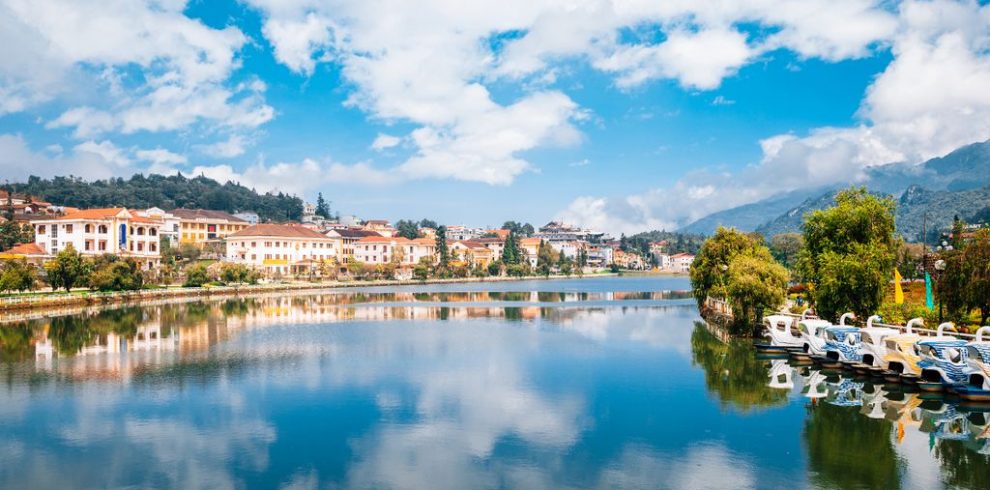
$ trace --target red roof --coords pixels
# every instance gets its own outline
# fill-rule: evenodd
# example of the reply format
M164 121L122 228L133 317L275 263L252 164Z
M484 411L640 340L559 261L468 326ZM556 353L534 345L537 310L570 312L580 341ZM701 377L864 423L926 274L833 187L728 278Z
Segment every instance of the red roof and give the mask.
M5 253L17 255L48 255L42 248L35 243L29 243L23 244L16 245L12 248L5 252Z
M226 236L229 238L248 237L276 237L299 238L328 239L328 237L320 233L305 227L274 224L257 224Z

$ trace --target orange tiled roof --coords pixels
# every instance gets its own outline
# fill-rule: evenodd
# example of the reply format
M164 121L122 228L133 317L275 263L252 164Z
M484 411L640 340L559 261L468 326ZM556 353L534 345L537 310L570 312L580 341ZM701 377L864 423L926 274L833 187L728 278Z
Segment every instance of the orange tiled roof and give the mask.
M246 237L277 237L300 238L311 238L328 239L328 237L320 233L305 227L274 224L257 224L226 236L229 238Z
M398 244L411 243L411 240L404 237L398 236L394 237L374 236L368 236L357 240L356 244L357 243L390 243L394 242Z
M47 255L47 253L39 246L35 243L28 243L26 244L22 244L16 245L12 248L5 252L6 254L21 255Z

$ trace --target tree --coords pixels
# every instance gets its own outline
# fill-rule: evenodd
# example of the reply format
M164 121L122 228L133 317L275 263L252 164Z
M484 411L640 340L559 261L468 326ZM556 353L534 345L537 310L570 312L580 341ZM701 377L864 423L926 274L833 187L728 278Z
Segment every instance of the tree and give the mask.
M412 240L420 237L418 224L416 222L409 220L399 220L395 226L398 235L406 238Z
M804 248L798 259L798 272L812 287L812 298L820 317L833 318L844 312L851 311L863 318L873 314L882 302L885 289L893 276L894 260L898 242L895 237L894 202L891 198L880 198L870 194L864 187L848 189L836 194L834 207L812 212L807 215L803 226Z
M437 268L445 272L449 267L450 255L446 239L446 226L441 226L436 229L435 247L438 260Z
M194 261L200 257L202 253L202 249L194 243L188 242L180 243L178 249L178 256L185 260Z
M504 264L509 265L520 263L521 256L516 235L515 233L510 231L510 232L503 245L502 255L501 259Z
M22 225L11 219L0 224L0 251L7 250L18 244L34 242L34 235L33 228L28 224Z
M257 272L243 264L224 263L221 267L220 272L220 280L226 284L244 283L245 284L256 284L260 275Z
M184 287L200 287L213 281L207 265L203 263L196 263L186 268L185 275Z
M413 267L413 277L418 280L426 280L429 276L431 272L432 265L432 261L430 257L421 257L420 261Z
M624 252L628 252L630 248L628 240L625 234L623 233L620 237L620 249Z
M527 237L532 237L535 233L535 229L533 225L529 223L527 223L522 226L520 230L523 235Z
M133 258L123 258L107 254L94 259L91 264L92 271L88 279L90 289L101 291L113 291L140 290L144 284L144 277L140 269L140 265Z
M542 275L549 277L553 267L557 260L556 253L550 245L542 239L538 247L537 264L537 271Z
M79 252L75 250L71 244L68 244L65 249L59 252L55 257L44 264L45 271L50 285L54 291L60 288L64 288L68 292L77 285L85 284L89 271L88 265Z
M318 193L315 214L325 219L330 219L331 215L329 205L327 201L323 198L322 192Z
M37 269L33 266L22 259L20 260L10 260L5 262L0 273L0 291L23 291L33 289L37 280Z
M578 253L577 264L579 268L583 268L587 266L588 262L588 253L586 249L582 248Z
M774 309L783 304L788 284L788 274L786 269L775 261L766 247L758 246L751 250L736 256L730 263L728 269L727 294L733 309L733 316L738 325L760 325L764 310Z
M522 225L515 221L507 221L503 223L501 228L508 230L512 233L518 235L522 233Z
M802 235L798 233L782 233L772 237L770 241L770 250L774 258L785 267L792 268L796 266L798 256L804 245Z
M756 246L753 238L737 230L730 228L719 227L713 236L703 243L690 268L690 277L695 298L700 308L708 296L725 298L727 294L726 285L726 272L733 259L738 255L746 251L751 250Z
M966 287L967 295L967 307L980 309L980 325L986 325L990 316L990 231L985 229L978 231L965 247L963 251L963 260L965 264L965 269L969 276Z
M420 228L428 228L436 230L439 226L436 221L424 218L425 219L420 220L419 225Z

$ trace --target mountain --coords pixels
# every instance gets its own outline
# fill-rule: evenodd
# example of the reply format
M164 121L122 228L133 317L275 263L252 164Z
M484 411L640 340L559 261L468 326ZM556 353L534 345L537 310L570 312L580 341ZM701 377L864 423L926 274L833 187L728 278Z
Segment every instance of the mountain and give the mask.
M719 226L734 227L741 230L752 231L766 223L769 217L777 216L799 205L811 195L818 195L830 189L826 188L819 188L813 190L803 189L785 193L752 203L714 213L678 229L679 232L696 234L711 235Z
M896 222L898 232L909 241L920 241L925 232L930 243L939 237L939 232L950 227L956 216L968 222L983 221L982 214L990 205L990 186L975 189L959 190L929 190L913 184L897 199ZM828 192L805 202L761 226L755 230L768 237L781 233L801 231L804 213L834 205L834 192Z
M865 186L875 193L895 196L906 200L903 204L899 202L899 231L912 240L920 237L924 219L918 218L919 206L939 204L941 209L928 211L936 227L947 227L955 213L965 218L984 208L982 196L990 182L990 140L961 147L942 157L934 158L920 164L897 163L866 169L866 180L855 184ZM833 193L849 184L838 184L834 186L798 190L745 205L711 214L684 227L680 231L711 234L718 225L732 226L745 231L760 231L767 237L782 232L799 230L804 213L831 205Z

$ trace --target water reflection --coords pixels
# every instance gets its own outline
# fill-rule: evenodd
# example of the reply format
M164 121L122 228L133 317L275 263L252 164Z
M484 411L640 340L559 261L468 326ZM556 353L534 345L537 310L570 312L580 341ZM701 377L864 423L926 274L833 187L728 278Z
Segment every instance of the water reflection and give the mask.
M703 322L696 322L691 337L692 363L701 366L705 374L705 385L710 392L717 396L724 408L730 406L745 411L760 408L787 404L787 392L777 389L782 381L786 386L786 381L779 379L779 367L776 372L771 368L769 385L767 371L762 369L765 363L754 356L752 344L742 340L731 339L722 331ZM782 365L787 371L786 375L789 380L791 367L784 362Z

